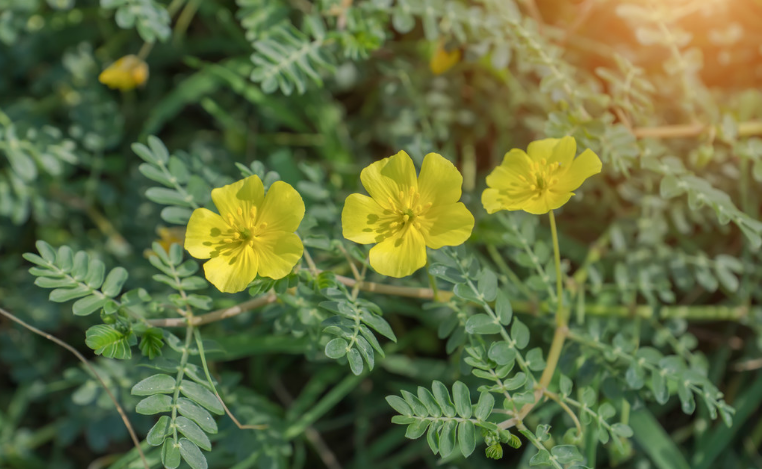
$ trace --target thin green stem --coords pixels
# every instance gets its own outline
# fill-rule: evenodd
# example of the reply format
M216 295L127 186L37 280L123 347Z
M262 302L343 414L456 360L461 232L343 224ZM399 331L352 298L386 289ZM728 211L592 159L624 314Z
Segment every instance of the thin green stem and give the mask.
M558 241L557 230L553 210L549 214L551 231L553 243L555 264L557 281L557 295L558 299L556 315L556 328L549 353L547 363L540 380L540 387L546 389L550 383L558 363L568 330L568 315L563 306L563 284L562 273L560 265L560 251Z
M556 290L558 305L557 303L556 322L557 326L565 326L568 321L568 317L564 314L563 305L563 276L560 263L560 251L554 212L550 210L549 215L553 246L554 250L554 256L556 275Z
M175 389L172 400L172 408L170 426L171 430L172 428L174 444L178 445L177 427L176 422L178 407L178 401L180 392L181 384L190 353L190 345L193 338L193 333L194 325L189 324L186 329L186 337L178 371L175 381L176 381Z

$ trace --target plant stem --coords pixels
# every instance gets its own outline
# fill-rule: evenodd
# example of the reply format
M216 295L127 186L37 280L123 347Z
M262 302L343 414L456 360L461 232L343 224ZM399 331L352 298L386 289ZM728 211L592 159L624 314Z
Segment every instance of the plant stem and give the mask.
M539 386L544 389L548 387L555 371L561 353L568 329L568 315L563 306L563 284L562 273L560 265L560 251L558 242L557 229L553 210L549 214L551 231L553 243L556 274L557 296L556 327L548 356L547 363L540 380Z
M176 376L176 385L172 400L172 408L170 426L173 432L174 445L178 445L177 428L175 423L177 416L178 402L182 380L185 372L185 367L188 361L190 349L190 344L193 337L193 325L188 324L186 331L186 337L184 346L177 375Z
M67 343L30 325L4 309L0 308L0 314L24 327L32 332L49 340L64 348L76 356L88 369L99 382L115 406L126 427L143 463L145 469L149 469L149 465L146 459L134 430L125 412L109 388L95 369L83 355Z

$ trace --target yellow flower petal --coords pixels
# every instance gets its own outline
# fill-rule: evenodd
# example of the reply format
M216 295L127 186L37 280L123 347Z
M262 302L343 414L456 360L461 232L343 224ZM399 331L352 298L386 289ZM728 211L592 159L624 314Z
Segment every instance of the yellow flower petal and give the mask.
M229 236L230 228L221 216L205 208L200 208L193 211L188 223L185 238L184 248L194 257L200 259L204 259L212 257L212 253L218 248L220 242Z
M536 141L529 143L527 151L530 158L534 161L538 161L545 159L547 163L559 162L563 166L569 165L576 153L576 142L574 137L566 136L560 139L550 138Z
M232 216L235 220L240 221L241 217L238 212L240 208L243 215L248 216L252 208L261 206L264 199L264 188L259 176L253 175L229 185L213 189L211 193L212 199L220 214L224 220L228 220L228 215Z
M361 182L372 198L384 208L391 208L390 200L395 204L400 203L400 192L405 196L409 193L411 187L417 190L418 186L415 168L412 160L405 151L400 151L394 156L380 160L363 169L361 173Z
M254 240L253 248L258 257L259 263L259 275L276 279L282 278L290 273L303 254L303 245L301 240L296 234L288 232L268 231Z
M392 277L399 278L410 275L426 264L426 250L424 238L415 228L409 227L396 233L375 246L370 250L369 259L371 266L380 274Z
M298 192L289 184L281 181L277 181L270 186L260 209L259 216L256 222L259 226L265 222L267 231L276 231L293 232L298 228L304 216L305 210L305 206L302 198Z
M460 49L455 49L449 52L446 49L442 43L440 42L431 58L429 63L431 71L436 75L439 75L444 73L458 63L461 58L461 53Z
M427 246L433 249L438 249L444 246L456 246L465 242L471 235L474 225L474 217L461 201L453 204L443 205L434 205L424 216L420 218L421 231Z
M523 204L527 202L533 195L531 192L527 192L514 194L509 194L508 191L489 188L483 191L482 196L482 203L485 209L490 214L494 213L501 210L507 210L511 211L518 210L522 210Z
M571 192L560 193L548 191L537 197L530 198L521 204L520 210L521 209L529 213L539 215L547 213L551 210L555 210L565 204L574 194Z
M559 178L559 182L551 189L556 192L573 191L580 187L585 180L590 177L601 172L602 168L602 163L596 154L592 150L587 149L572 161L567 171Z
M99 76L99 81L113 89L119 89L122 91L130 90L142 85L148 80L148 65L141 59L134 55L128 55L119 59L104 70Z
M435 153L430 153L425 156L418 181L418 188L420 195L420 204L432 203L432 205L441 204L452 204L458 201L461 196L461 188L463 181L463 177L453 163L440 155Z
M204 264L205 277L216 287L222 292L227 293L235 293L244 290L256 277L258 268L257 257L251 248L240 243L235 247L216 251L216 256L212 258Z
M342 213L342 222L343 236L347 239L362 244L369 244L382 241L385 237L384 233L388 230L389 223L393 222L393 217L390 211L386 210L382 207L372 198L361 194L352 194L347 197Z

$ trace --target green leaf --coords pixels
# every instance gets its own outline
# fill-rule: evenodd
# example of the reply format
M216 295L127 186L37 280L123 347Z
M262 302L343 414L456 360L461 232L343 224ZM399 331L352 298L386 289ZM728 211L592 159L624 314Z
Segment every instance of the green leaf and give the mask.
M669 397L669 393L665 377L661 374L661 370L657 369L653 369L651 375L651 385L655 398L658 403L663 405L668 401Z
M193 197L189 195L184 195L174 189L155 187L153 187L146 190L145 195L149 200L159 204L186 207L192 207Z
M180 446L179 450L182 457L191 468L192 469L208 469L208 464L206 458L200 450L198 446L188 439L182 437L179 442Z
M205 387L195 383L185 380L184 380L180 388L181 394L215 414L220 415L224 414L224 410L216 395L211 392Z
M458 426L458 439L460 450L464 457L470 456L474 451L476 442L475 435L475 425L470 421L461 421Z
M633 437L633 432L631 428L627 425L622 423L616 423L611 426L613 433L621 437L628 438Z
M479 400L474 411L474 416L479 420L487 420L490 415L492 411L494 406L495 400L491 393L487 392L481 392Z
M547 465L551 465L550 453L546 449L542 449L530 459L529 464L531 466Z
M341 338L335 338L327 343L325 349L325 355L332 359L337 359L343 357L347 352L348 343L345 339Z
M513 362L516 357L516 350L511 345L504 341L500 341L498 342L494 342L490 347L488 354L489 359L502 366Z
M491 270L484 268L477 279L477 288L485 301L490 302L494 301L496 299L497 291L497 277Z
M188 291L203 289L208 287L207 281L197 276L193 276L182 279L180 285L183 290Z
M429 420L416 420L408 426L406 431L405 436L410 439L416 439L424 434L429 425Z
M456 414L456 409L451 400L449 392L446 386L439 381L433 381L432 386L433 394L443 413L447 417L454 417Z
M143 334L139 347L143 356L147 356L149 360L153 360L162 354L162 350L164 343L162 339L163 335L161 329L155 328L148 328Z
M433 421L429 426L427 437L427 442L431 450L434 455L438 454L439 450L439 437L438 433L440 429L443 424L441 421Z
M543 442L550 438L550 425L546 424L539 424L535 430L535 434L538 441Z
M147 435L146 440L150 445L155 446L159 446L163 443L165 438L170 432L169 428L170 422L170 416L162 416L151 429Z
M677 383L678 395L681 403L681 407L684 413L688 414L692 414L696 407L694 395L683 379L678 379Z
M55 290L51 291L49 297L50 301L57 302L64 302L68 301L88 295L92 293L92 289L85 285L79 285L73 288L59 288Z
M70 247L64 245L59 247L56 257L56 264L59 268L65 272L70 272L73 266L73 253Z
M527 375L523 372L519 372L514 375L514 377L503 381L505 388L510 391L514 390L519 388L525 384L527 380Z
M387 321L382 318L382 317L372 313L369 313L363 310L361 313L361 320L370 327L385 337L395 342L397 340L395 335L393 331Z
M513 322L511 329L511 337L516 343L516 347L519 349L523 349L528 345L530 336L528 327L521 322L517 317Z
M105 272L105 265L98 259L91 259L89 264L87 273L84 280L87 285L88 286L93 289L99 289L103 283Z
M131 395L146 396L157 394L169 394L174 392L176 384L174 377L164 374L156 374L141 381L134 386L131 391Z
M449 420L445 422L439 435L439 441L440 455L444 458L448 457L452 452L455 446L455 436L457 425L457 421L453 420Z
M495 311L499 318L500 322L504 325L508 325L511 321L513 312L511 303L506 294L502 290L498 290L495 302Z
M362 357L360 353L356 348L351 348L347 354L347 359L349 363L352 373L356 375L360 375L363 370L363 362Z
M169 153L166 147L162 141L158 138L152 135L147 137L147 142L149 146L155 161L158 163L166 164L169 159Z
M409 404L405 400L398 396L386 396L386 400L390 406L400 414L406 416L413 416L413 411Z
M54 264L57 257L57 253L55 249L49 244L39 239L36 243L36 247L38 251L42 257L47 263Z
M80 316L87 316L100 309L104 306L106 302L110 301L109 298L105 298L98 294L85 297L78 300L72 305L73 314Z
M73 262L73 266L71 274L77 281L83 281L87 273L87 269L89 264L89 255L84 251L80 251L75 254Z
M426 408L428 412L428 414L434 417L439 417L442 415L442 411L432 393L427 389L423 387L419 386L417 392L419 400L421 401Z
M116 267L110 271L101 289L104 295L112 298L116 296L121 292L122 288L128 277L127 270L121 267Z
M421 400L411 393L405 390L402 390L401 393L405 400L410 406L416 416L424 418L428 416L428 410Z
M171 469L175 469L180 466L181 461L180 446L175 444L173 438L168 438L170 439L166 439L162 448L161 459L163 465L167 468Z
M460 417L468 419L471 415L472 410L471 407L470 392L467 386L463 383L459 381L456 381L453 386L453 399L457 413Z
M542 354L542 349L538 347L531 350L527 353L525 359L527 363L528 368L533 371L540 371L544 369L546 365L545 361Z
M94 350L97 355L102 355L109 358L122 359L129 359L132 357L131 348L129 342L129 336L126 336L112 326L103 324L91 327L86 332L86 345Z
M468 319L465 325L466 332L470 334L493 334L497 333L501 330L501 326L491 317L485 314L477 314L468 318Z
M560 445L554 446L551 450L551 455L555 457L558 463L563 464L570 464L574 462L579 462L584 461L584 457L580 453L577 447L572 445Z
M172 224L183 225L187 225L188 222L192 214L192 210L189 208L172 206L168 206L163 208L160 214L161 218L165 221Z
M482 303L482 301L477 294L468 284L464 283L460 283L455 285L453 292L456 296L467 301L479 303Z
M176 418L177 427L180 432L191 441L202 449L207 451L211 451L211 443L208 437L205 433L196 423L185 417L180 416Z
M171 411L172 399L169 395L161 394L157 394L148 397L140 401L137 405L135 411L140 414L145 415L152 415Z
M58 278L42 277L38 277L34 282L38 287L52 289L59 288L64 288L76 286L76 283L73 283L70 278ZM52 271L44 271L47 273Z

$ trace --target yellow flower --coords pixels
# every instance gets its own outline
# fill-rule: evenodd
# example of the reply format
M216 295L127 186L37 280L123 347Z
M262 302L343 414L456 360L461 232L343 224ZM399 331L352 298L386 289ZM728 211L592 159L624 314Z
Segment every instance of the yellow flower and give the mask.
M232 184L212 190L212 199L220 214L215 213L205 208L196 209L189 220L185 237L185 247L194 258L211 259L204 264L205 277L222 292L233 293L244 290L258 275L278 279L287 276L304 253L301 239L294 232L298 227L305 213L304 203L298 192L289 184L279 181L272 184L265 197L263 184L258 176L251 176Z
M431 58L429 63L431 71L436 75L439 75L444 73L458 63L461 58L461 52L458 48L448 52L443 43L440 42Z
M395 155L372 164L361 171L361 182L370 195L352 194L347 198L342 214L343 234L345 238L361 244L379 243L370 250L369 263L380 274L400 278L411 274L426 264L426 246L436 249L446 246L460 245L470 237L474 224L474 218L463 203L459 202L463 178L454 165L442 156L432 153L426 155L418 179L413 161L403 150Z
M160 238L155 241L168 253L172 244L177 244L183 246L185 234L185 228L177 227L168 228L160 226L161 227L157 227L156 232ZM147 249L143 253L146 258L156 254L153 250Z
M113 89L119 89L122 91L127 91L143 85L147 81L149 73L148 66L143 60L134 55L128 55L119 59L104 70L99 76L99 81Z
M546 139L529 143L528 154L518 149L513 149L505 155L502 164L493 170L486 180L488 187L482 194L482 203L489 214L502 210L522 210L534 214L543 214L560 207L566 203L587 178L600 172L602 167L601 161L593 151L587 149L575 159L576 143L573 137L568 136L561 139Z

